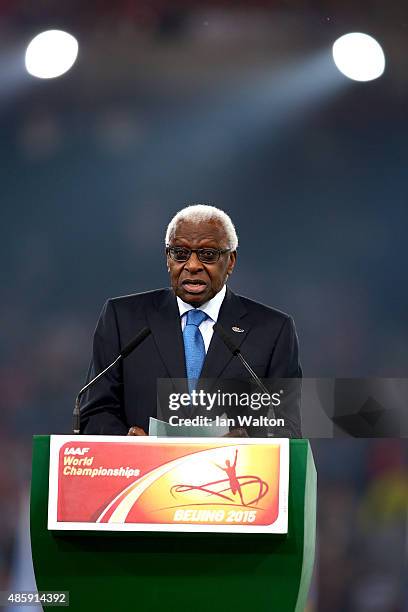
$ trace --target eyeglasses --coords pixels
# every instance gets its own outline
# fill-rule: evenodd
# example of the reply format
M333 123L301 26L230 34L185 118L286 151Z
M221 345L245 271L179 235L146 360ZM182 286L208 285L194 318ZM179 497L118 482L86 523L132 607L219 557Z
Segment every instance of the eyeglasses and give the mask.
M186 247L174 247L166 246L166 253L175 261L180 262L184 262L188 261L191 256L192 252L197 253L198 259L203 263L216 263L219 259L221 255L227 252L231 251L231 249L218 249L210 248L190 249Z

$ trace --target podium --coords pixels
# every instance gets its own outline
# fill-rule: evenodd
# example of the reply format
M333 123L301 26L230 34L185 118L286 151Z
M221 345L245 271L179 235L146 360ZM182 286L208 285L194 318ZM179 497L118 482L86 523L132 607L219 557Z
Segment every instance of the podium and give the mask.
M201 612L228 610L247 612L251 610L285 612L304 612L313 570L316 526L316 472L309 442L305 440L290 440L288 518L288 534L143 532L51 531L47 529L50 443L50 436L34 436L30 515L32 556L38 591L69 591L69 610L77 611L138 609L142 612L173 610Z

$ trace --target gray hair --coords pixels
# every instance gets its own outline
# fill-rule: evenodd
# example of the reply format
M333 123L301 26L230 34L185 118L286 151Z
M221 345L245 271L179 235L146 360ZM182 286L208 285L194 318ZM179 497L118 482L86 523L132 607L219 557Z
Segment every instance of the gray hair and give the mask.
M210 221L214 220L219 222L223 227L227 236L228 244L229 248L234 251L238 248L238 239L236 231L231 219L224 211L213 206L204 204L196 204L194 205L190 205L180 210L176 214L171 220L166 230L165 241L167 247L178 223L182 221L199 222L205 221Z

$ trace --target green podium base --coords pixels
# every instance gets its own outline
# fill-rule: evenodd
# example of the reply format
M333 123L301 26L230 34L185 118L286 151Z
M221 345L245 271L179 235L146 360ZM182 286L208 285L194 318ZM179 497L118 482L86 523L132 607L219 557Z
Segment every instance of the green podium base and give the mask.
M287 536L252 534L220 534L76 532L51 532L47 530L49 443L49 436L34 436L33 471L31 493L31 539L34 568L39 591L70 591L70 612L98 610L110 611L135 610L146 612L172 610L200 612L250 611L303 612L306 604L314 562L316 515L316 472L308 440L290 440L289 530Z

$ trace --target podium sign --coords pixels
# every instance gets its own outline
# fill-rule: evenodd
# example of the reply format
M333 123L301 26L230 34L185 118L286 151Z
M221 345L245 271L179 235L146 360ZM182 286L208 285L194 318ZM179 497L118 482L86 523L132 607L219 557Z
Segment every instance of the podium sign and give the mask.
M53 435L50 444L48 530L220 532L274 533L285 534L288 529L289 443L286 439L168 438L108 436L80 436Z

